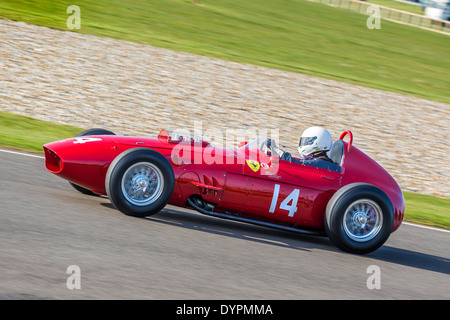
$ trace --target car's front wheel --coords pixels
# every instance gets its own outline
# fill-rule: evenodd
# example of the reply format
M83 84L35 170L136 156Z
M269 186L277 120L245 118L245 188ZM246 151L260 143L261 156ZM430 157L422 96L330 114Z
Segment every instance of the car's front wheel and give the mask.
M341 250L353 253L362 254L371 252L383 245L390 235L392 231L394 220L394 211L390 200L386 194L380 189L372 185L364 183L354 183L342 188L335 193L328 203L325 215L325 229L331 241Z
M114 206L127 215L142 217L153 215L162 210L169 201L174 191L175 182L173 170L168 160L158 152L154 150L143 148L134 148L126 151L119 155L111 164L107 172L105 183L107 194Z

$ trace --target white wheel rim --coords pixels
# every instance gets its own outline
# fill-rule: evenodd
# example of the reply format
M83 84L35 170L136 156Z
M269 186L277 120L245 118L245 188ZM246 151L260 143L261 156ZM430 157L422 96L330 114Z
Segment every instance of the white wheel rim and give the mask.
M359 242L365 242L370 240L377 236L382 227L383 219L382 211L378 204L374 201L369 199L360 199L355 201L347 207L343 217L343 228L348 237L353 240Z
M146 206L156 201L162 193L164 186L163 174L158 167L151 163L147 162L141 162L134 164L127 169L122 178L121 187L122 192L127 201L137 206Z

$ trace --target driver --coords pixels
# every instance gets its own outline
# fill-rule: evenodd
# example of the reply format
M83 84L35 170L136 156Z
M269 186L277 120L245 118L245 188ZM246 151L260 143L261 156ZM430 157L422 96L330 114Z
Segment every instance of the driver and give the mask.
M328 156L326 152L330 150L332 143L332 139L331 135L328 130L321 127L310 127L305 130L302 134L299 143L298 151L299 149L300 158L305 159L319 159L324 160L329 162L333 162Z

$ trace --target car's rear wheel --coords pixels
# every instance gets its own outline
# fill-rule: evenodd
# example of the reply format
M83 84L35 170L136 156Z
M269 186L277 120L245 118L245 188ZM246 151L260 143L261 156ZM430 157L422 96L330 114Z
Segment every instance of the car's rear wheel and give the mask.
M174 191L175 182L173 170L168 160L162 155L154 150L143 148L134 148L126 151L119 155L111 164L107 172L105 183L107 194L114 206L127 215L142 217L153 215L162 210L169 201Z
M81 137L95 135L115 135L115 133L111 131L105 129L97 128L91 128L93 129L88 129L76 135L76 137ZM99 195L95 193L90 190L80 186L71 182L68 183L76 190L86 195L97 196Z
M331 241L341 250L353 253L362 254L368 253L377 249L384 244L392 231L394 220L394 216L393 207L389 198L382 190L372 185L364 183L354 183L342 188L335 193L328 203L325 215L325 229Z

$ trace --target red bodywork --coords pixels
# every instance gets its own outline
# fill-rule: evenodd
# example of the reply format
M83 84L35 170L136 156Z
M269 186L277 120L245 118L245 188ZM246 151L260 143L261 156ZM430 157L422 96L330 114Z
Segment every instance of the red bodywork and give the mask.
M153 149L164 155L172 166L176 182L174 193L169 203L176 206L186 207L188 198L193 195L201 196L205 201L214 205L214 210L226 214L297 228L316 230L324 230L324 214L328 202L335 192L347 184L358 182L365 182L376 186L385 192L390 199L394 208L394 231L399 227L403 219L405 205L402 193L398 185L391 175L373 160L351 144L351 132L349 143L345 142L345 151L340 172L300 164L279 159L279 157L261 157L256 151L243 148L233 149L215 148L205 142L190 145L181 152L176 150L179 145L168 140L166 135L167 131L163 130L157 138L106 135L67 139L44 145L47 170L73 183L102 195L106 195L105 178L109 165L121 153L131 148L142 147ZM256 155L258 164L252 167L246 160ZM267 174L271 169L274 163L279 165L275 174ZM185 162L190 156L191 164Z

